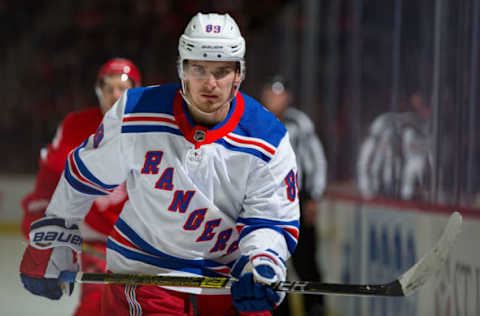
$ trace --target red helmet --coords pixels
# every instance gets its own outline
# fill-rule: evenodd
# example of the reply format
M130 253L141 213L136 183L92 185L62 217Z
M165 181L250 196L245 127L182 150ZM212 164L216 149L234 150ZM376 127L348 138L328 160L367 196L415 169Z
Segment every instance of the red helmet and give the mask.
M97 78L97 86L100 84L105 76L117 74L126 74L133 82L135 87L141 86L141 77L140 73L138 69L133 62L128 59L122 58L112 58L102 65L98 73Z

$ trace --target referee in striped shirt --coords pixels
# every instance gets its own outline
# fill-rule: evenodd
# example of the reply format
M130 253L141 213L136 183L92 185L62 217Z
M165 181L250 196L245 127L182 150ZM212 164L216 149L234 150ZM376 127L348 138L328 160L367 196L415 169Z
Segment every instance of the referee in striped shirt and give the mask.
M327 163L322 145L316 133L312 120L303 112L292 106L293 96L284 77L277 75L268 78L263 86L261 96L261 103L279 118L287 128L290 138L291 145L296 155L298 171L298 184L300 188L300 208L301 212L300 235L297 247L291 259L295 270L301 280L321 281L321 271L315 259L317 252L318 242L315 227L317 220L318 203L325 189L327 177ZM325 309L323 295L305 295L304 300L304 308L306 315L324 315ZM272 313L277 316L284 316L289 315L288 308L289 304L283 304Z

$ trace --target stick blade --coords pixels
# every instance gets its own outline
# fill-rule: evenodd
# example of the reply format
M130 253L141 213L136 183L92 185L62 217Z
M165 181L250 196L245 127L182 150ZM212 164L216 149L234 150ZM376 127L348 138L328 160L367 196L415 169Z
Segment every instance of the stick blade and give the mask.
M440 272L440 271L446 262L450 251L453 247L457 238L461 231L462 217L460 213L456 211L450 217L443 233L440 239L437 243L435 247L428 252L412 267L403 274L399 279L403 292L405 296L412 294L417 289L423 285L434 275Z

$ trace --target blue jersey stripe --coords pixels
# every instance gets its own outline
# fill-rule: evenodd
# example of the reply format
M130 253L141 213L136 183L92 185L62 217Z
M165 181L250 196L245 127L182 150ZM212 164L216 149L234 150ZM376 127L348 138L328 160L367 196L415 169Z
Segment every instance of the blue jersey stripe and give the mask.
M283 221L273 220L261 218L245 218L239 217L237 220L238 223L241 223L247 225L255 225L259 224L274 225L279 225L292 226L297 228L298 230L299 226L299 221L297 220L287 221Z
M287 246L288 250L292 255L297 245L297 241L286 231L280 227L267 225L253 225L251 226L247 226L243 228L240 234L239 241L245 237L247 235L253 231L257 230L258 229L263 229L265 228L274 230L278 232L284 236Z
M299 220L287 221L278 221L265 219L253 218L238 218L237 222L247 225L242 229L239 239L240 240L246 236L246 235L255 230L265 228L271 229L276 231L283 235L286 241L288 250L292 255L297 245L297 240L291 236L289 232L285 230L279 226L292 226L299 229Z
M118 186L118 184L110 185L105 184L102 182L92 174L84 164L81 159L79 155L79 150L85 146L85 143L74 150L73 155L74 160L77 166L79 171L85 178L103 188L108 189L113 189Z
M181 131L177 129L166 126L158 125L130 125L126 126L122 126L121 131L123 133L136 133L157 132L164 132L173 134L178 135L182 135Z
M79 192L91 195L107 195L107 193L84 184L72 176L71 171L70 173L70 168L67 161L66 166L65 164L64 174L65 178L70 185Z
M170 270L181 271L195 274L205 276L217 277L222 275L211 270L205 267L192 265L179 258L179 260L174 260L170 258L160 258L155 256L134 251L124 247L116 242L109 238L107 241L107 248L108 248L117 252L121 255L129 259L138 261Z
M254 156L261 159L267 163L272 159L260 151L252 148L242 147L236 146L231 144L227 142L223 139L218 139L220 140L215 141L215 143L219 144L226 148L227 149L234 151L243 152Z
M212 268L225 266L223 264L210 260L192 260L175 257L160 251L152 246L144 240L124 221L119 217L115 225L118 229L121 232L134 244L140 248L141 250L157 257L162 257L166 259L178 262L185 265L191 266L212 267Z

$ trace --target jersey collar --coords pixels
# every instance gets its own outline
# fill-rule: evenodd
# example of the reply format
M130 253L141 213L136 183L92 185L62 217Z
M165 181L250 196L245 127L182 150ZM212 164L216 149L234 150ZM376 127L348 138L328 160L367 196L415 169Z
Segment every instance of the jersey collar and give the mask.
M186 139L195 145L195 148L199 148L201 145L210 144L223 137L234 130L238 124L243 114L245 105L243 97L240 92L237 92L236 96L231 102L231 107L225 119L220 123L211 128L207 128L200 125L195 125L188 111L187 106L181 94L179 89L176 94L174 99L173 110L176 121L182 133Z

